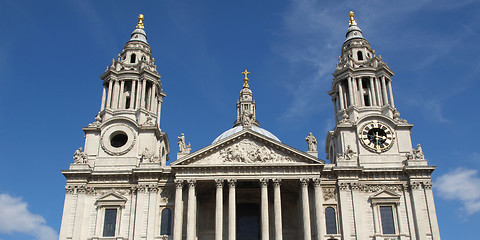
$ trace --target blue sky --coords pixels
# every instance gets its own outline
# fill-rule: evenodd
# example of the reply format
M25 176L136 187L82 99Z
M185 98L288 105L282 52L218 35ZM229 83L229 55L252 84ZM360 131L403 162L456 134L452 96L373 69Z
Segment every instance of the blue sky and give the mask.
M174 159L177 151L176 138L183 132L195 151L206 146L224 131L232 127L236 115L235 104L242 85L242 71L248 67L251 88L257 103L257 117L262 127L272 132L283 142L301 150L306 150L305 136L312 131L319 141L320 158L324 159L323 147L326 132L334 127L332 104L329 95L333 73L348 24L348 11L355 10L357 23L372 46L394 72L393 89L397 108L405 119L415 124L412 135L414 145L420 142L430 164L438 166L433 175L435 200L442 239L477 239L480 220L480 170L479 128L480 52L478 45L480 38L480 2L471 0L359 1L249 1L37 1L3 0L0 9L0 25L3 31L0 41L0 137L0 239L54 239L59 231L63 207L65 180L59 170L68 168L75 150L84 144L82 128L92 122L100 107L101 91L100 75L122 49L134 29L139 12L145 14L145 27L166 95L162 109L161 129L170 135L172 151L169 158Z

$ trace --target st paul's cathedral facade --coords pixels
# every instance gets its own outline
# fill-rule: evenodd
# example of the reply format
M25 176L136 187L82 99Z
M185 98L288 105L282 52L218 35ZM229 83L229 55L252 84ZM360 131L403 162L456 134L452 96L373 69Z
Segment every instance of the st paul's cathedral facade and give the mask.
M395 106L392 85L393 72L371 47L350 12L349 26L333 76L330 94L333 102L335 126L326 136L326 160L318 159L317 140L311 133L306 136L308 151L304 152L284 144L274 135L261 127L256 117L256 106L248 80L248 70L243 71L244 80L236 106L237 114L233 127L219 136L209 145L195 152L186 143L184 135L178 137L179 151L174 162L168 164L170 145L167 134L160 129L161 105L165 96L143 25L143 15L139 15L139 22L122 51L101 76L103 88L100 111L93 122L83 129L85 133L85 145L74 153L74 161L67 170L61 171L67 180L60 240L265 240L322 240L326 239L359 240L440 240L432 189L431 175L436 167L428 165L420 145L412 147L410 132L413 125L401 117Z

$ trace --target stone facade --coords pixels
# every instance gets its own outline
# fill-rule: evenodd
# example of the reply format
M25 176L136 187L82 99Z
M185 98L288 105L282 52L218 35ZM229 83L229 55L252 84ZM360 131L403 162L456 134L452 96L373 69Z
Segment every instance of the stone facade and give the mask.
M100 111L94 121L85 128L85 149L79 148L74 154L74 160L69 169L62 172L67 179L65 201L60 236L60 240L128 240L179 240L242 239L308 240L333 239L356 240L436 240L440 238L432 190L431 174L435 167L428 165L420 145L412 149L410 131L413 125L402 119L395 106L391 83L393 73L364 37L351 12L350 23L335 72L330 93L334 106L335 128L327 134L325 149L329 163L318 158L317 141L311 132L306 138L309 151L303 152L284 144L271 133L261 128L256 116L256 106L248 82L248 70L244 71L244 82L237 105L237 117L233 128L218 137L211 145L192 153L183 133L178 139L179 152L175 161L168 165L169 143L167 135L159 127L162 100L165 96L143 26L143 16L139 16L139 23L123 50L102 75L103 91Z

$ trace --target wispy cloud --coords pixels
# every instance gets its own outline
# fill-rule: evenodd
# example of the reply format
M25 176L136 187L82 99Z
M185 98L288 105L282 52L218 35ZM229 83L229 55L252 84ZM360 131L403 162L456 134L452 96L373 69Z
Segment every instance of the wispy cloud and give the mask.
M436 190L441 198L449 200L457 200L462 203L462 207L460 208L465 214L470 215L475 213L480 212L480 178L478 175L478 170L462 168L458 168L437 178L436 186Z
M33 236L35 239L42 240L53 240L58 239L58 235L54 229L47 225L45 220L42 216L31 213L27 208L27 203L20 198L13 197L8 194L4 193L0 195L0 233L7 234L18 233L22 233Z

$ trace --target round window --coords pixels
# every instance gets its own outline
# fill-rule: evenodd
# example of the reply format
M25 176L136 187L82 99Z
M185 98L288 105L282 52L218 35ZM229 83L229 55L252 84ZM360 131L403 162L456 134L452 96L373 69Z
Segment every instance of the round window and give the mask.
M123 146L127 143L128 139L128 137L126 133L122 132L116 132L112 134L110 138L110 143L112 147L118 148Z

